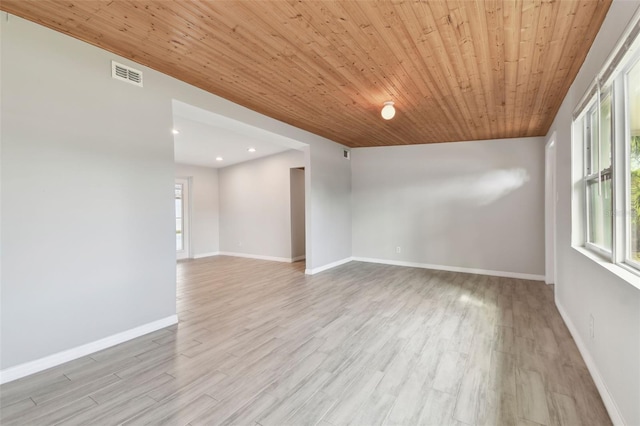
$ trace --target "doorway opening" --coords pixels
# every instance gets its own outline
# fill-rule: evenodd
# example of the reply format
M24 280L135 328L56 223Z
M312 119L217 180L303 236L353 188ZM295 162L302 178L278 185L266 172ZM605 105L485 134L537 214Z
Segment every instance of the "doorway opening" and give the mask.
M176 200L176 247L180 258L198 259L222 255L283 262L297 262L296 267L306 268L305 261L311 257L309 223L306 218L310 205L307 195L310 191L310 148L307 144L189 104L173 100L174 159L176 179L188 177L187 200ZM182 208L185 215L179 216Z
M176 260L190 258L190 240L189 236L190 224L189 218L190 214L189 203L189 180L187 179L177 178L179 179L175 179L175 222L176 244Z
M305 206L305 167L290 168L290 195L291 225L291 262L298 262L306 259L306 240L305 235L306 231Z
M556 135L554 133L545 147L545 282L548 284L556 284L556 205L557 201L556 178Z

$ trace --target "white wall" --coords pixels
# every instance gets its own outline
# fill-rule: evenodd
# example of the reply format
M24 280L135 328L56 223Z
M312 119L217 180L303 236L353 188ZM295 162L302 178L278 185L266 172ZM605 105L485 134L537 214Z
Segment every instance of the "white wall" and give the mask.
M175 177L180 178L189 178L190 182L190 243L191 249L190 256L194 258L212 255L219 251L219 223L218 170L214 168L180 164L175 164Z
M291 247L292 253L291 255L293 259L299 259L305 255L306 242L305 241L306 230L305 219L305 173L304 169L294 168L290 170L290 193L291 215Z
M583 354L604 393L603 397L615 419L618 412L627 425L640 425L640 291L605 268L571 247L572 211L572 191L576 183L571 180L571 136L572 112L609 55L630 19L639 6L638 1L626 1L614 0L605 20L582 67L570 89L548 133L548 139L555 131L557 135L557 182L558 200L556 216L557 244L557 267L556 302L570 325L575 339L581 343ZM589 339L589 315L595 318L595 339Z
M2 106L2 195L2 259L1 368L10 367L81 345L175 313L175 244L173 208L173 181L172 100L178 100L308 145L305 160L307 168L307 216L312 235L307 240L307 267L316 268L351 256L350 166L342 157L342 145L265 116L93 46L13 16L7 21L2 15ZM144 89L111 79L110 63L112 59L144 71Z
M306 225L307 229L306 252L306 269L312 272L324 266L350 258L352 254L351 181L351 162L343 157L344 146L323 144L312 146L310 164L306 173L305 189L307 194ZM317 244L320 240L324 244Z
M160 102L153 92L110 79L108 55L89 46L13 17L7 23L2 16L1 124L2 232L1 369L11 367L134 328L175 314L175 244L173 208L173 139L169 130L172 119L171 102Z
M358 257L492 271L539 275L544 275L544 138L525 138L392 147L361 148L352 150L353 256Z
M290 150L282 153L219 169L220 207L220 251L224 253L236 253L288 259L292 259L291 240L290 175L291 168L304 166L305 159L302 151Z

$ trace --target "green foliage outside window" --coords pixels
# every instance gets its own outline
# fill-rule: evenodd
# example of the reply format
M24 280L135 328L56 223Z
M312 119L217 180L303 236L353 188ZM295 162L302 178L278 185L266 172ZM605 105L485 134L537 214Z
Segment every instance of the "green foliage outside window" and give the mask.
M631 240L632 253L635 260L640 260L640 135L631 137L630 152L630 192L631 198L630 202L632 231Z

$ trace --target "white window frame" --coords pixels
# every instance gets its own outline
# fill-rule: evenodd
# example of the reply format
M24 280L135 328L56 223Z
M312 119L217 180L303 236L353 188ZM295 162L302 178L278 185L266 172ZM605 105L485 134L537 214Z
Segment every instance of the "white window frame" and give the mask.
M582 197L582 236L580 245L604 261L620 266L640 277L640 262L630 258L631 254L630 163L630 136L631 125L627 122L629 115L628 95L629 87L628 76L631 69L640 62L640 10L638 10L603 68L578 104L574 113L572 137L579 138L583 161L581 173ZM599 163L595 173L591 164L593 154L589 155L588 150L593 148L590 129L586 126L595 107L599 122L601 118L601 96L604 94L611 96L611 109L612 123L611 134L612 240L610 250L589 241L591 222L589 216L589 182L600 181L602 174ZM598 164L600 161L600 151L601 123L598 123Z
M597 184L602 180L603 172L600 165L601 158L600 139L601 132L600 113L601 97L597 92L584 109L584 113L575 121L582 126L583 162L583 170L582 175L584 204L583 207L583 217L585 218L584 235L584 243L585 247L595 252L605 259L609 260L613 260L613 247L615 247L615 223L612 223L612 239L611 244L612 250L589 241L589 237L591 232L591 222L589 214L589 204L590 200L589 191L589 185L591 181ZM598 118L597 129L597 148L598 164L595 166L591 164L594 144L591 129L594 125L591 121L591 116L594 109ZM615 172L614 157L614 138L612 134L611 154L612 162L611 166L612 195L615 194L615 183L613 177ZM609 87L605 90L607 95L611 97L612 111L613 109L614 97L612 88ZM611 210L614 211L615 207L615 202L613 200ZM595 167L597 169L595 172L591 169Z
M630 213L625 214L624 229L625 238L623 250L623 260L624 264L634 269L634 272L640 271L640 262L634 260L630 258L631 252L631 216L630 212L631 188L630 143L626 142L631 140L631 124L627 121L630 115L629 96L629 73L636 65L640 65L640 47L635 53L631 54L627 63L620 73L624 89L624 94L623 98L624 106L624 113L622 119L624 126L624 142L625 147L624 168L624 180L625 184L623 197L624 201L625 211ZM640 44L636 39L636 45Z

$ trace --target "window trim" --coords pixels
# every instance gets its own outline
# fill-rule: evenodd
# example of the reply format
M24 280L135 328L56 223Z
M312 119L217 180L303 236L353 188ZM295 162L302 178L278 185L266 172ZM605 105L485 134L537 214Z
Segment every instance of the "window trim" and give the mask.
M615 210L615 201L614 197L615 191L615 153L614 148L615 144L613 118L614 96L613 84L609 84L603 89L595 82L596 89L589 101L584 104L584 108L580 115L574 120L574 126L577 122L582 125L583 165L582 177L583 187L583 215L585 222L583 239L584 247L595 252L600 256L612 262L615 255L616 231L614 217L611 218L611 250L590 240L592 222L590 215L590 184L594 183L598 185L603 181L604 176L608 175L611 182L611 194L612 198L611 213ZM610 98L612 122L611 131L611 150L610 154L611 164L607 169L601 169L601 149L600 140L602 124L601 119L601 109L602 101L608 97ZM593 131L593 126L597 126L595 134L598 142L594 148ZM597 155L597 165L593 164L593 155ZM595 125L593 119L594 114L597 118ZM598 168L596 172L592 172L594 168ZM604 97L600 94L604 92Z
M616 272L619 276L634 277L632 284L640 289L637 279L640 275L640 261L632 259L632 244L631 173L631 135L630 112L629 73L640 61L640 9L638 9L609 56L596 76L576 105L573 113L572 138L581 145L582 165L579 179L581 188L580 207L581 215L573 216L582 218L581 235L575 242L574 248L600 263L608 269L623 270L622 274ZM589 194L593 194L592 184L601 184L606 174L606 170L601 170L602 114L602 101L610 95L611 126L610 145L611 165L609 171L611 182L611 209L608 213L611 218L611 250L589 241L591 237L591 225L590 214L592 199ZM594 107L597 118L597 154L594 150L592 134ZM597 155L597 164L592 164L593 156Z
M620 79L622 80L624 113L622 119L624 127L624 147L625 151L624 172L625 191L623 195L625 210L624 230L626 238L621 259L622 263L640 273L640 262L631 259L631 216L630 212L631 192L631 164L630 143L625 142L631 140L631 124L628 122L630 117L629 92L630 91L629 74L635 66L640 66L640 47L627 61L625 65L620 71ZM635 42L640 46L639 39L640 41L640 34Z

